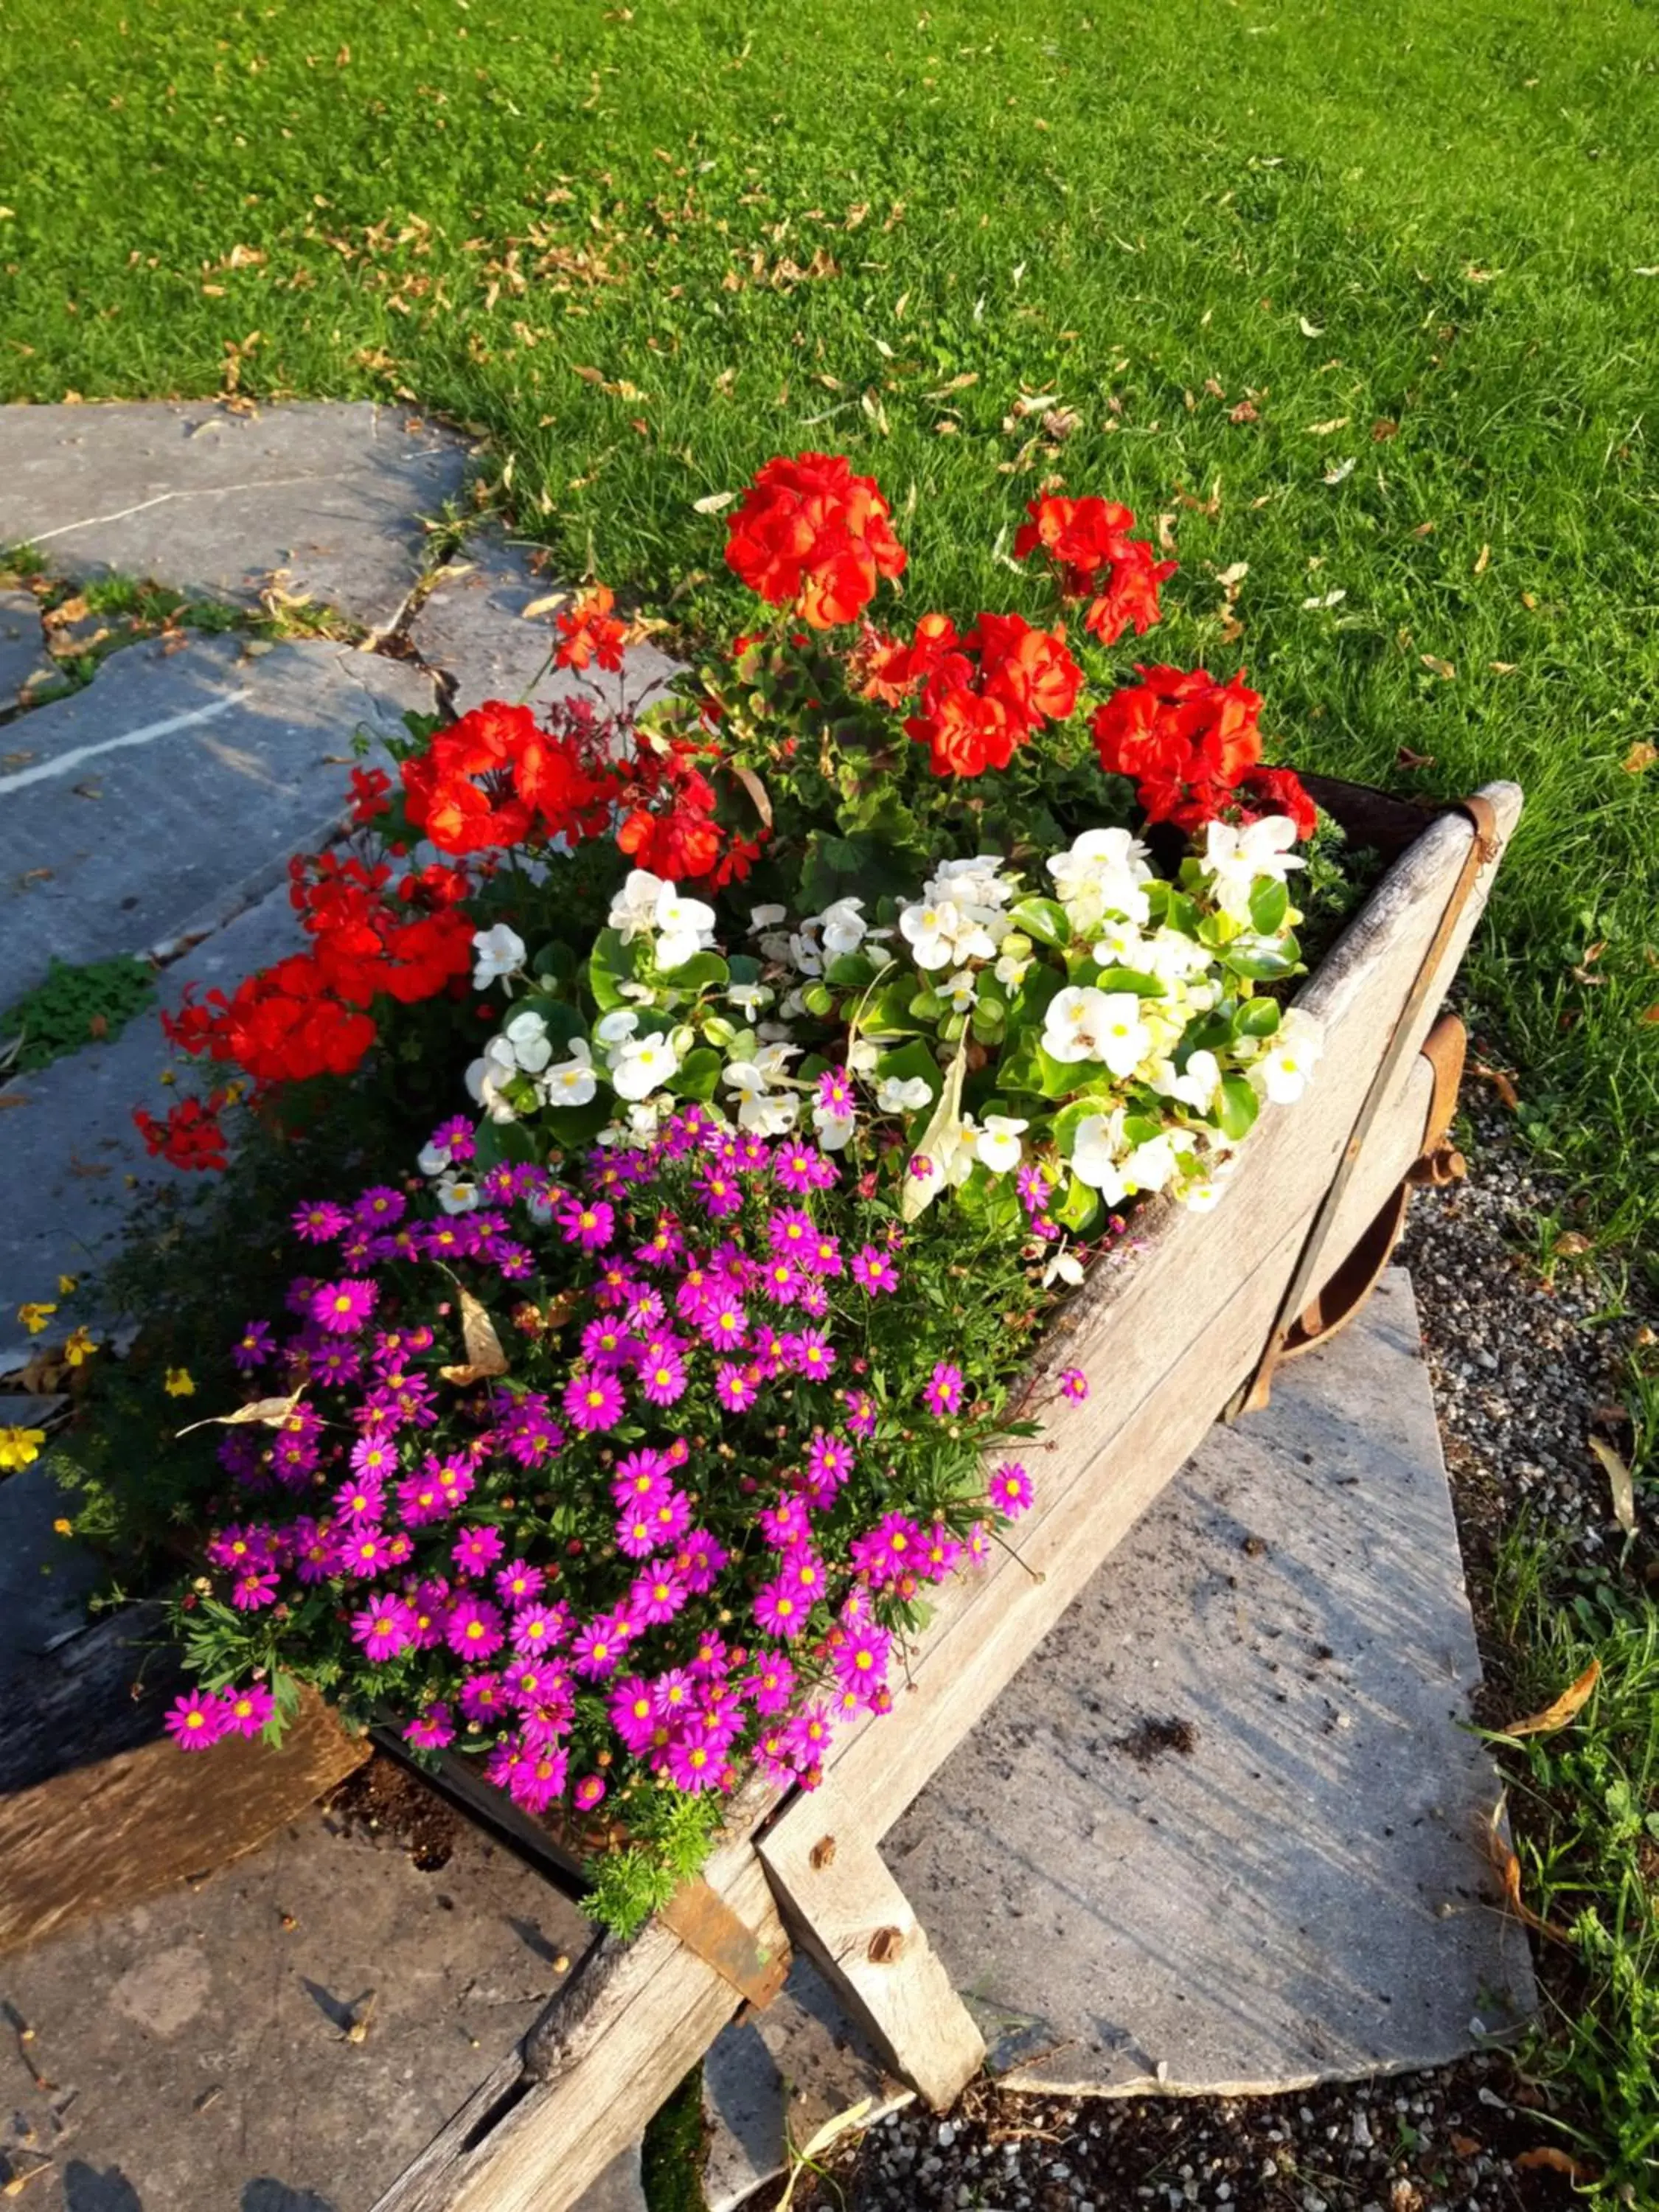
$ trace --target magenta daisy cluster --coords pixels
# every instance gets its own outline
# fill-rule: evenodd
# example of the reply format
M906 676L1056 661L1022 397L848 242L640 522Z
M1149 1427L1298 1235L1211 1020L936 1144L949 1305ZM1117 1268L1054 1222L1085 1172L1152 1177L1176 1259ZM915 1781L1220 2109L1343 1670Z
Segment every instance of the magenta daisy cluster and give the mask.
M257 1395L294 1399L277 1425L233 1426L218 1449L234 1500L206 1545L216 1619L250 1686L206 1686L179 1699L167 1727L186 1749L264 1728L276 1674L314 1668L358 1718L394 1719L416 1752L471 1753L522 1808L568 1820L617 1806L643 1781L690 1792L730 1791L753 1766L777 1782L815 1783L839 1729L890 1708L895 1660L927 1588L990 1553L990 1527L1028 1510L1031 1486L1018 1467L980 1473L994 1399L952 1358L948 1305L915 1286L908 1231L872 1190L848 1188L817 1146L735 1132L690 1103L642 1149L600 1150L560 1174L513 1162L477 1169L476 1204L430 1217L400 1188L376 1185L352 1205L307 1204L294 1219L308 1264L289 1291L289 1330L250 1321L231 1355ZM834 1111L846 1077L831 1070L817 1087ZM462 1128L449 1124L434 1139L459 1158ZM481 1312L500 1358L479 1358Z

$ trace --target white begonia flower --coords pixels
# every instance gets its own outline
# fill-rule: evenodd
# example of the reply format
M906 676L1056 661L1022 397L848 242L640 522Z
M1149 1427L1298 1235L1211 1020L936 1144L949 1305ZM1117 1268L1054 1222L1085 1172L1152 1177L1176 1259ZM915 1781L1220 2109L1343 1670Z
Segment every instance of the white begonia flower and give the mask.
M753 1065L769 1084L786 1079L788 1074L788 1061L800 1055L801 1047L786 1042L777 1041L764 1044L756 1055Z
M1108 1206L1116 1206L1125 1194L1125 1185L1118 1166L1124 1152L1124 1109L1120 1107L1109 1115L1092 1115L1079 1122L1074 1133L1070 1167L1080 1182L1097 1191Z
M1018 958L1006 951L1000 954L993 971L997 981L1011 992L1018 990L1032 964L1032 957Z
M1051 1056L1066 1065L1097 1060L1119 1078L1127 1077L1152 1048L1152 1034L1142 1015L1142 1001L1132 993L1104 993L1094 988L1071 986L1057 994L1046 1012L1042 1045Z
M793 966L792 938L788 933L773 932L762 936L758 949L763 959L772 964L787 967Z
M441 1208L448 1215L459 1215L473 1210L481 1203L482 1193L477 1182L469 1176L459 1170L451 1170L443 1175L435 1187L435 1194Z
M838 1112L827 1107L818 1106L813 1109L812 1119L820 1148L827 1152L845 1149L855 1132L857 1117L852 1114Z
M1256 883L1265 878L1283 882L1290 870L1304 867L1304 861L1291 851L1297 838L1294 823L1286 816L1273 814L1241 828L1215 820L1207 824L1205 852L1199 861L1202 872L1212 879L1218 907L1233 921L1246 921L1249 917L1251 891Z
M855 1074L867 1076L872 1073L881 1055L880 1048L871 1039L860 1037L853 1040L849 1046L847 1057L847 1064L850 1072Z
M1197 1114L1206 1115L1211 1111L1220 1087L1222 1072L1214 1053L1200 1048L1189 1054L1184 1073L1177 1074L1170 1064L1166 1072L1152 1078L1151 1088L1159 1095L1190 1106Z
M1100 940L1092 947L1092 957L1101 966L1139 967L1148 947L1138 927L1133 922L1115 918L1108 918L1103 924Z
M1063 1244L1053 1252L1043 1270L1042 1279L1043 1287L1049 1287L1057 1279L1071 1287L1078 1287L1085 1279L1085 1270L1082 1263L1067 1246Z
M435 1176L450 1166L453 1155L448 1148L428 1143L422 1148L417 1156L416 1165L422 1174L429 1177Z
M601 1044L608 1048L620 1043L633 1036L638 1029L640 1016L630 1008L616 1008L603 1015L594 1027L593 1035Z
M488 930L475 933L472 939L475 957L473 988L480 992L487 988L491 982L521 968L527 951L523 940L505 923L497 923Z
M1162 1134L1135 1147L1118 1164L1125 1192L1130 1194L1162 1190L1174 1179L1177 1170L1176 1152L1169 1134Z
M967 1182L977 1163L977 1144L981 1132L971 1114L964 1114L937 1133L929 1150L935 1169L951 1188L959 1188Z
M650 936L656 926L657 902L665 889L672 891L673 886L647 870L631 870L611 905L607 920L626 945L640 936Z
M823 951L832 957L856 952L864 939L868 927L861 915L862 899L848 896L833 902L817 918Z
M1323 1036L1317 1021L1294 1006L1286 1012L1279 1028L1247 1073L1253 1087L1269 1102L1277 1104L1291 1104L1303 1096L1312 1069L1323 1054Z
M1045 864L1074 926L1085 933L1097 927L1108 912L1139 925L1149 919L1150 902L1143 887L1152 877L1146 848L1126 830L1116 828L1085 831L1066 853L1051 856Z
M735 983L728 986L724 994L727 1001L746 1015L754 1013L771 1002L775 994L769 987L758 983Z
M782 905L772 903L761 903L751 909L750 934L757 934L773 929L786 920L787 909Z
M590 1047L585 1039L576 1038L569 1041L568 1059L546 1069L538 1086L543 1097L553 1106L575 1107L588 1103L596 1094L597 1082Z
M978 1159L994 1175L1006 1174L1018 1165L1022 1157L1021 1133L1029 1127L1027 1121L999 1115L986 1115L975 1146Z
M947 1001L952 1012L960 1014L968 1012L975 1002L978 988L977 979L972 969L963 969L957 971L937 987L940 996Z
M492 1121L501 1125L517 1120L516 1110L505 1095L505 1086L516 1079L520 1072L511 1048L503 1037L496 1036L489 1041L483 1054L468 1066L464 1078L470 1096L484 1108Z
M669 1037L650 1035L641 1037L627 1037L610 1057L611 1081L619 1097L632 1102L642 1101L677 1074L680 1064Z
M526 1073L537 1074L546 1067L552 1056L552 1046L544 1018L538 1012L528 1009L513 1017L504 1026L501 1035L519 1067Z
M817 939L817 922L815 918L805 923L800 930L792 934L788 939L787 963L799 974L811 979L820 977L823 971L824 961L822 949Z
M1000 939L991 934L984 921L966 911L952 898L939 898L915 903L902 910L898 929L910 945L916 964L924 970L963 964L972 959L994 960Z
M1170 983L1181 982L1206 971L1214 956L1207 947L1174 928L1162 928L1149 938L1141 938L1135 964L1161 981Z
M682 966L700 950L714 944L715 909L701 901L684 896L674 883L664 882L658 891L653 917L658 934L654 952L657 967L665 972Z
M921 1078L902 1079L890 1076L882 1079L876 1088L876 1103L879 1110L886 1114L913 1113L921 1110L930 1103L933 1093L926 1080Z

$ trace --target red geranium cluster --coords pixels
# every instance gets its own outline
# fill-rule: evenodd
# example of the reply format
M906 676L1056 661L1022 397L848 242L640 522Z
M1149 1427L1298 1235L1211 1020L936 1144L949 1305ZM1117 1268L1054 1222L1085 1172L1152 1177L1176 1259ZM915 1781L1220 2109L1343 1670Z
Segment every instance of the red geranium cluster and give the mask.
M890 530L889 506L872 477L854 475L846 457L807 453L764 464L728 526L726 563L750 589L771 605L793 605L809 626L820 629L854 621L872 599L879 577L897 578L908 556Z
M696 880L714 890L746 878L766 835L752 839L727 828L716 818L720 796L699 763L711 765L716 746L687 738L648 738L641 732L621 801L627 808L617 830L617 843L635 866L674 881Z
M604 827L617 794L615 778L574 737L553 735L541 727L528 708L489 701L434 738L425 751L400 763L408 820L443 852L459 854L521 844L532 832L579 840Z
M1285 812L1296 822L1299 836L1310 836L1316 822L1313 805L1293 771L1260 767L1262 742L1258 723L1261 698L1239 678L1222 684L1202 669L1186 671L1164 665L1137 665L1141 684L1120 690L1094 712L1091 725L1102 768L1132 778L1150 821L1171 823L1192 834L1213 819L1250 820L1265 812Z
M314 945L244 980L230 1000L216 989L198 1003L191 987L178 1013L161 1016L169 1041L185 1052L239 1065L260 1085L296 1081L322 1073L349 1074L358 1066L379 1034L368 1009L380 994L408 1005L434 996L471 968L473 922L458 901L466 884L453 870L439 867L402 878L390 899L391 869L327 854L290 863L291 896Z
M920 688L919 712L907 718L905 728L914 740L928 744L935 775L974 776L1007 766L1014 753L1048 720L1064 720L1073 712L1083 679L1081 671L1065 646L1063 627L1051 632L1033 627L1018 614L981 613L971 631L960 637L948 616L933 614L921 619L910 645L879 641L866 661L865 691L890 705L899 706Z
M1029 520L1016 534L1013 551L1022 560L1040 547L1054 564L1064 596L1091 599L1083 618L1083 628L1109 647L1130 626L1139 636L1160 619L1158 586L1176 570L1175 561L1158 562L1149 544L1128 536L1136 517L1127 507L1092 496L1075 500L1048 496L1029 503Z
M222 1171L228 1164L227 1141L219 1118L229 1094L216 1089L205 1103L191 1097L171 1106L164 1121L159 1121L144 1109L136 1109L133 1117L150 1157L165 1157L173 1166L187 1171Z

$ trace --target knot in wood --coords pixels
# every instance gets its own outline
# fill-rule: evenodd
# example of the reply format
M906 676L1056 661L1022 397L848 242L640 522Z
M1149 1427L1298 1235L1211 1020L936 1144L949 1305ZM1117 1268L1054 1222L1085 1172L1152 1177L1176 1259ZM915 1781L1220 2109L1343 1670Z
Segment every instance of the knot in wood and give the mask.
M809 1863L814 1871L823 1871L833 1863L837 1846L834 1834L823 1836L809 1851Z
M898 1958L905 1943L903 1931L896 1927L887 1926L878 1929L871 1937L867 1950L868 1960L874 1965L893 1964Z

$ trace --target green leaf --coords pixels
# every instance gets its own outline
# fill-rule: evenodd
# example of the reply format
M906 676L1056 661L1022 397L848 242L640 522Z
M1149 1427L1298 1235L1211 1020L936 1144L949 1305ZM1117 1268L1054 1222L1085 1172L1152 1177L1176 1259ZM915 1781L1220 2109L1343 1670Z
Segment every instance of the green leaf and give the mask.
M539 1118L538 1127L555 1142L566 1150L586 1145L622 1110L612 1094L602 1085L592 1100L583 1106L545 1109Z
M1131 994L1142 998L1161 998L1167 995L1166 986L1155 976L1122 966L1112 966L1099 969L1094 986L1105 993Z
M899 979L883 987L874 996L860 1021L860 1030L872 1037L914 1034L921 1025L910 1011L915 991L908 980Z
M832 1012L835 1003L833 994L823 982L815 982L802 993L802 1002L806 1010L820 1018L826 1017Z
M474 1164L479 1172L505 1163L532 1164L540 1158L540 1148L531 1128L523 1122L499 1123L486 1118L477 1129ZM544 1124L556 1117L550 1114L542 1117Z
M1064 1226L1079 1234L1085 1233L1101 1215L1103 1208L1099 1194L1073 1174L1068 1177L1067 1187L1062 1197L1049 1208L1054 1218Z
M836 956L826 964L825 977L828 981L842 988L860 989L870 983L879 971L877 963L861 953L848 953Z
M1021 901L1012 908L1009 919L1015 927L1023 930L1036 940L1054 949L1062 949L1069 944L1072 933L1071 925L1063 906L1055 900L1033 896Z
M574 947L562 940L553 940L536 952L528 963L530 974L544 987L558 991L574 984L578 972L579 963Z
M1282 881L1270 878L1260 881L1253 887L1249 904L1252 928L1262 937L1274 937L1284 926L1290 902L1287 885Z
M556 1048L555 1058L559 1056L556 1048L588 1037L587 1026L576 1007L568 1001L537 992L515 1001L509 1011L508 1019L525 1011L539 1015Z
M1217 1121L1222 1133L1232 1141L1237 1141L1248 1134L1258 1116L1259 1103L1255 1092L1246 1079L1237 1075L1226 1075L1222 1079Z
M1220 965L1234 975L1255 981L1281 980L1297 972L1297 963L1293 959L1257 950L1250 951L1224 951L1220 956Z
M714 1097L723 1063L720 1053L705 1047L692 1049L682 1063L676 1076L666 1087L676 1095L707 1103Z
M719 954L710 949L698 951L678 968L659 971L668 987L677 991L695 992L708 987L722 988L732 979L728 963Z
M638 963L635 957L639 944L624 945L617 930L608 927L601 931L595 941L587 964L588 988L601 1012L609 1012L625 1003L618 987L622 981L636 980Z
M1267 997L1251 997L1240 1002L1231 1025L1233 1038L1263 1039L1275 1035L1280 1024L1280 1010L1276 1001Z
M756 956L732 952L726 957L730 980L732 983L745 985L757 983L762 979L763 963Z

